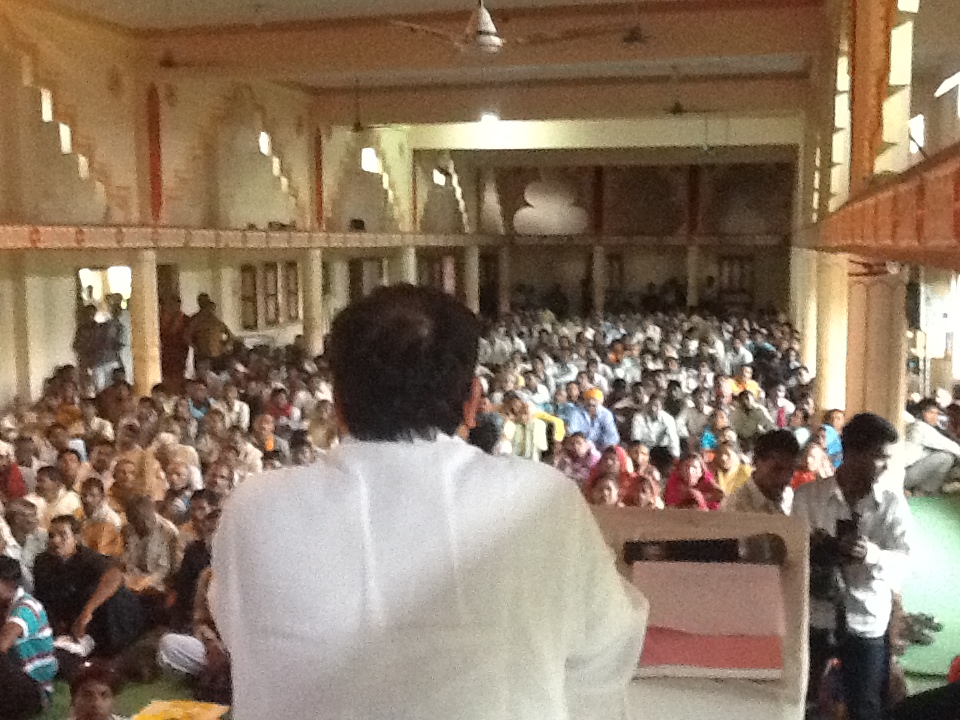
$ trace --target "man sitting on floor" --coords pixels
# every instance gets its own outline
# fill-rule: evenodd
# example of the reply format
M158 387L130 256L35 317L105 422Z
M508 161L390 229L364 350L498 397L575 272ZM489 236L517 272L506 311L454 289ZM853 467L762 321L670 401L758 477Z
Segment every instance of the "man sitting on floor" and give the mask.
M71 635L78 640L89 634L95 642L95 653L102 655L112 655L128 647L138 640L143 630L143 611L137 599L124 585L123 572L107 558L79 544L80 522L73 516L59 516L51 524L48 550L37 558L35 569L36 598L46 607L55 635Z
M905 489L919 495L933 494L938 492L951 480L950 474L960 459L960 445L941 433L937 428L940 417L940 410L935 400L929 398L922 401L917 409L918 419L906 429L905 456Z
M19 562L21 566L24 587L31 591L33 587L33 570L36 558L47 548L47 533L39 525L39 519L36 506L26 499L10 502L6 508L5 519L11 533L6 542L6 546L2 554Z
M53 635L43 606L23 589L20 564L9 557L0 556L0 617L4 618L4 624L0 628L0 720L21 720L39 715L52 695L52 681L57 673L58 665L54 654Z
M157 513L153 500L141 495L128 505L128 524L123 530L125 577L127 586L140 596L163 597L168 589L168 583L180 563L179 534L175 526Z
M81 490L81 499L83 506L75 515L82 523L81 538L83 545L104 555L117 557L123 553L123 540L121 535L122 521L118 513L109 506L102 481L97 477L91 477L84 481Z

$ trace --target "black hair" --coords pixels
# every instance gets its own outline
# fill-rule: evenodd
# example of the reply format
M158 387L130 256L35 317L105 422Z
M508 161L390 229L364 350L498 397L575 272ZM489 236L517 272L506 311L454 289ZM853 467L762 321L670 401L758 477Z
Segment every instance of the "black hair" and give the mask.
M59 469L55 466L44 466L37 471L37 481L43 478L47 478L55 482L60 485L64 484L63 476Z
M919 417L931 409L937 409L939 413L939 404L932 398L924 398L915 405L915 410L914 414Z
M78 461L82 461L79 452L71 448L67 448L59 453L57 456L58 461L66 455L72 454L76 457Z
M206 488L204 488L194 491L190 497L191 503L205 501L214 507L219 506L221 502L221 495L214 490Z
M105 488L101 478L97 476L91 476L84 480L81 486L81 493L85 492L94 487L102 493L105 492Z
M74 536L79 538L82 527L81 521L73 515L60 515L52 518L50 525L51 527L56 524L60 524L69 526Z
M799 455L800 451L799 443L793 433L784 429L778 429L763 434L757 438L754 448L754 459L764 459L775 454L789 455L795 458Z
M312 446L308 432L304 430L297 430L292 433L290 439L290 445L291 449L299 447L308 446Z
M854 416L844 427L841 433L841 441L844 452L867 451L878 447L896 443L899 438L897 431L893 425L881 416L871 413L861 413Z
M90 441L88 449L92 452L94 448L102 446L107 446L111 448L115 448L115 442L101 435Z
M477 423L474 427L470 429L467 440L472 445L476 446L485 453L492 454L501 438L501 428L491 419L482 419L478 418Z
M461 424L464 405L470 397L478 355L480 323L475 315L449 295L437 290L403 284L379 289L349 306L335 319L330 336L329 354L339 406L351 435L360 440L391 441L435 438L437 431L452 435Z
M9 582L16 586L20 586L22 582L22 568L20 562L5 555L0 557L0 582Z
M73 699L85 685L96 683L110 688L111 692L116 696L123 686L119 675L111 666L100 661L93 661L82 665L74 674L70 682L70 694Z

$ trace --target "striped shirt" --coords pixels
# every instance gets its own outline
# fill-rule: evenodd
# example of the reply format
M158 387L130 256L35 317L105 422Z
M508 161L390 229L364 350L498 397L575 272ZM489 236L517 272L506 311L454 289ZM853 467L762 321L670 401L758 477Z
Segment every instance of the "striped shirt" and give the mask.
M16 624L21 630L21 634L10 651L12 659L20 665L25 673L42 686L48 697L52 694L52 681L58 670L58 664L54 654L54 643L53 634L44 608L37 600L21 588L17 592L9 612L6 622Z

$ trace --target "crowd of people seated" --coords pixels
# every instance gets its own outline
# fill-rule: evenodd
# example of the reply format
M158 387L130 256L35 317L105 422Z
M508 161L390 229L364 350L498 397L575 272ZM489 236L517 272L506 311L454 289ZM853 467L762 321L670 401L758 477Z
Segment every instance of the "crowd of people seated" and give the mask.
M21 667L0 666L0 689L18 687L21 715L0 709L0 718L27 716L47 700L52 672L76 677L86 656L128 659L148 641L161 666L194 677L204 697L229 699L229 658L208 610L210 549L222 503L236 485L273 468L308 464L340 442L330 377L323 357L309 357L301 338L288 348L246 347L216 318L214 305L204 295L199 315L186 321L177 303L166 303L161 339L181 343L165 349L164 380L145 397L135 397L123 367L115 367L105 385L84 362L56 369L36 402L19 401L0 418L0 556L0 607L10 619L32 613L33 625L17 624ZM486 451L550 463L579 486L591 504L790 514L794 489L832 475L842 460L843 411L831 410L815 423L811 375L799 358L797 333L775 317L721 319L674 312L562 321L546 312L518 315L492 325L481 341L477 373L484 390L484 408L467 439ZM918 461L939 467L960 456L960 447L945 438ZM920 421L936 433L933 409L923 403ZM104 675L89 681L111 689ZM925 471L914 487L927 489ZM194 362L188 373L186 360L192 346ZM430 378L423 378L423 392L430 393Z
M799 338L790 326L771 317L722 320L673 312L560 322L548 313L522 315L494 326L481 341L479 373L486 392L487 405L470 436L488 451L550 462L579 485L590 503L651 507L695 507L701 509L775 507L788 513L791 490L832 472L841 459L839 433L844 421L842 411L827 411L821 423L814 423L813 378L799 359ZM763 471L753 476L771 454L789 459L788 484L783 491L767 490L778 498L761 503L757 484L769 479Z

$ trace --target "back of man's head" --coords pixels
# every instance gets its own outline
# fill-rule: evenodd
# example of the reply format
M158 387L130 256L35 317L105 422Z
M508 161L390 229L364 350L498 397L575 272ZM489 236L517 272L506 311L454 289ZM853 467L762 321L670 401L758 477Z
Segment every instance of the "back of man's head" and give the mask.
M347 307L334 321L329 342L329 352L338 406L351 435L359 440L392 441L419 438L432 439L438 431L452 435L462 422L464 405L470 397L477 359L480 324L475 315L449 295L436 290L405 285L398 285L379 289Z
M885 419L873 413L861 413L854 416L843 428L841 438L844 453L868 452L876 448L896 443L899 438L895 427Z

